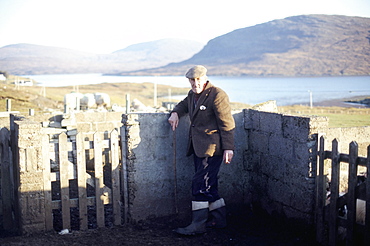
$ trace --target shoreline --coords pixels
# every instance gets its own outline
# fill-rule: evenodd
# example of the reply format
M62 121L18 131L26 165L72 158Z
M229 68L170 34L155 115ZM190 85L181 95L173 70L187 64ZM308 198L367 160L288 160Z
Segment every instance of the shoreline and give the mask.
M364 95L362 96L356 96L348 98L342 98L326 100L317 102L313 102L313 107L335 107L354 108L370 108L370 105L362 104L359 102L360 103L356 103L356 101L360 101L366 98L370 98L370 95ZM294 104L290 106L297 105L299 104ZM310 105L308 104L307 104L308 106Z

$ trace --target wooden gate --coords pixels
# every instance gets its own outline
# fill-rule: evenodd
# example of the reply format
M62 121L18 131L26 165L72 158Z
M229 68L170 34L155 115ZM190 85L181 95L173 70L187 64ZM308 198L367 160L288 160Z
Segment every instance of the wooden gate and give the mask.
M120 153L118 132L114 129L112 132L103 134L98 132L92 134L84 133L79 133L74 137L68 137L66 133L62 133L54 140L45 135L42 148L43 150L43 163L45 164L44 179L45 205L45 212L46 230L76 229L83 230L90 228L101 227L112 225L120 225L122 221L122 215L120 179Z
M349 146L349 154L341 154L338 150L338 142L336 139L332 141L332 151L326 151L324 145L325 139L321 136L318 157L319 159L318 164L317 189L316 216L316 233L317 241L323 244L337 245L339 233L343 235L347 245L356 245L359 243L365 245L370 245L370 149L370 144L367 149L367 158L358 156L358 146L356 142L351 142ZM348 192L341 196L339 194L340 168L340 163L348 163ZM324 164L325 160L330 160L331 168L331 177L329 189L328 183L324 174ZM365 166L367 179L363 182L358 182L358 166ZM367 215L363 219L364 224L356 223L356 217L363 216L359 214L360 210L365 210ZM360 201L364 201L365 207L361 208L356 208L356 204ZM346 205L346 211L344 216L339 216L339 209L344 208ZM330 193L330 199L327 198Z

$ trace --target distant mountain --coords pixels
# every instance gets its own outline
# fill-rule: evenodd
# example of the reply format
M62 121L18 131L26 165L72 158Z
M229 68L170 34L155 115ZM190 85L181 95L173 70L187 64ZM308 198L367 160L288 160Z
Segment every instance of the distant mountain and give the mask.
M60 48L26 44L11 45L0 48L0 70L13 74L91 73L98 73L128 75L183 75L190 66L196 64L203 64L209 69L209 75L240 76L328 76L355 75L370 75L370 18L330 15L300 15L272 21L254 26L238 29L210 40L206 46L194 41L174 39L166 39L132 45L124 49L108 54L99 55Z
M0 68L4 71L6 71L11 74L16 74L20 75L25 74L37 74L78 73L83 71L90 72L94 72L94 62L97 58L97 55L63 48L45 46L29 44L13 44L15 45L10 45L0 48Z
M178 39L165 39L132 45L124 49L108 54L97 54L82 52L64 48L27 44L16 44L5 46L0 49L0 70L5 71L11 74L46 74L69 73L112 73L157 67L166 65L170 63L183 61L189 58L203 48L204 44L194 41Z
M370 75L370 18L355 17L332 15L304 15L286 18L236 30L213 39L198 53L189 59L181 62L172 64L159 68L119 74L144 75L183 75L190 66L196 64L202 64L208 67L209 75L231 75L238 76L242 75L255 76L320 76L355 75Z

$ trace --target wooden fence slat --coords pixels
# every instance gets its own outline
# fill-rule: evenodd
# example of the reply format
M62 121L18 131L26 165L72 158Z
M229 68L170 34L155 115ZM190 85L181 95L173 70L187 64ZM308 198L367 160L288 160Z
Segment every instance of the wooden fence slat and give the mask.
M94 158L95 176L95 180L96 212L97 226L100 227L104 227L105 224L104 219L105 221L104 214L104 207L103 198L104 194L103 191L104 183L103 174L102 155L102 151L101 134L97 132L96 132L93 137L94 141Z
M330 200L329 223L329 245L336 245L337 235L337 230L338 220L337 218L338 214L337 205L337 201L339 194L339 183L340 169L339 154L338 147L338 143L337 139L334 139L332 143L332 170L331 179L330 196Z
M43 190L44 188L44 192L45 220L45 229L48 230L52 230L53 228L53 224L52 203L52 199L51 178L51 174L50 176L51 170L49 152L49 138L47 134L44 134L42 138L42 151L43 173L43 179L44 183Z
M367 149L367 155L366 164L367 170L366 189L366 213L365 222L364 245L370 245L370 144Z
M120 141L122 169L121 183L121 187L123 195L123 206L124 212L123 217L124 223L128 221L129 213L128 191L128 180L127 159L127 141L125 135L126 137L126 131L125 127L120 127L120 135L121 137Z
M349 167L348 186L347 209L348 209L347 216L347 245L352 245L354 242L354 236L356 220L356 198L355 191L357 184L357 166L356 162L358 155L358 146L356 142L351 142L349 146Z
M359 242L357 236L360 231L364 236L363 241L364 245L370 245L370 192L365 192L370 190L370 178L366 178L364 183L358 183L358 167L363 166L367 168L366 177L370 177L370 145L367 147L367 158L358 156L358 144L353 140L349 146L349 154L343 154L338 152L338 139L332 140L332 151L324 151L324 137L320 137L320 148L318 152L318 158L320 158L318 165L317 190L316 198L319 199L316 203L316 241L324 245L336 245L338 238L338 226L345 227L345 233L346 245L353 245ZM325 159L331 159L331 167L332 171L331 175L330 192L330 203L321 210L321 204L325 203L325 199L320 193L324 191L326 185L319 175L323 175L324 163ZM339 197L340 173L341 162L348 163L348 185L347 193ZM362 220L362 217L356 218L363 215L362 210L357 214L358 205L357 203L358 199L365 200L366 204L365 219L365 226L361 225L361 222L357 222L358 219ZM338 217L338 209L345 205L347 206L346 218ZM324 233L326 227L326 222L328 222L328 243ZM320 218L324 218L320 224ZM320 215L323 210L323 217Z
M61 195L62 209L62 213L63 229L70 229L71 225L70 224L70 208L69 187L68 170L69 164L68 159L67 140L67 136L65 133L61 133L58 138L59 142L59 151L60 177Z
M80 226L80 230L84 230L88 229L87 203L86 180L86 164L85 151L83 134L79 132L76 136L76 144L77 162L76 160L77 168L77 173L78 195L78 201Z
M324 176L324 169L325 153L325 149L324 142L325 144L325 139L322 135L320 138L319 149L318 158L319 156L319 162L316 190L317 188L317 200L316 207L317 205L316 212L316 236L317 240L321 243L323 243L325 238L324 231L325 233L324 213L326 197L326 191L325 186L326 180L326 176Z
M121 209L120 188L120 180L119 159L119 141L118 132L115 130L113 130L110 135L110 143L112 168L111 173L112 171L112 199L113 211L114 225L120 225L121 223Z
M5 128L0 128L0 148L1 178L2 208L3 222L3 229L8 230L14 229L15 224L12 217L12 205L11 194L13 185L11 177L12 174L11 169L11 162L9 149L10 141L10 135L9 130Z

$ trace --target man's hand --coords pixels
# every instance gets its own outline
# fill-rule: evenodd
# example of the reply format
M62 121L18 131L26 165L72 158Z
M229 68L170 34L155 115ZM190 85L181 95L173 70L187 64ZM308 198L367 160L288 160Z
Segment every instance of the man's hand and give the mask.
M234 150L224 150L223 156L223 160L225 164L230 164L231 161L233 157L234 152L232 151Z
M168 122L169 122L171 126L173 131L175 131L175 130L177 127L179 123L179 118L177 113L176 112L172 112L170 118L169 116Z

